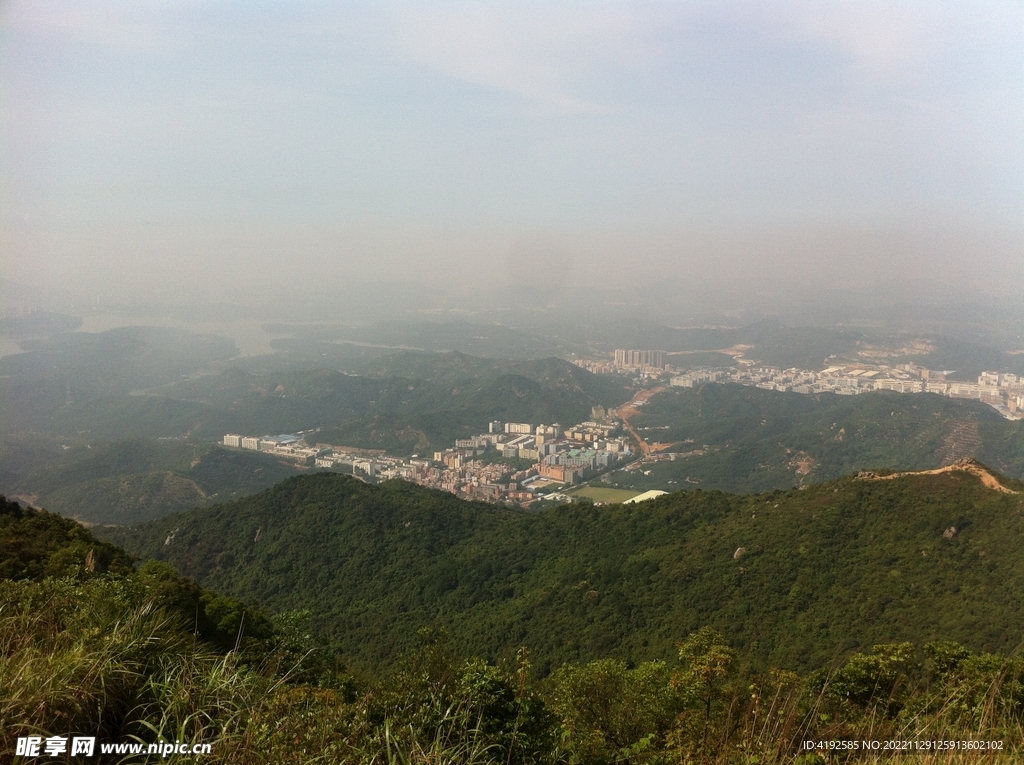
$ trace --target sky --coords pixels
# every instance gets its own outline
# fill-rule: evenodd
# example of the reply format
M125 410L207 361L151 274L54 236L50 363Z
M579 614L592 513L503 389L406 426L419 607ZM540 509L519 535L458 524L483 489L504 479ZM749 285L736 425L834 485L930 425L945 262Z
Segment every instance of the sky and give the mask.
M596 286L635 290L666 281L798 291L881 284L937 283L999 293L1024 291L1024 6L1017 0L970 2L779 0L760 2L347 2L2 0L0 9L0 275L16 282L145 298L192 293L228 299L273 288L330 291L338 286L400 279L458 292L529 286L573 292Z

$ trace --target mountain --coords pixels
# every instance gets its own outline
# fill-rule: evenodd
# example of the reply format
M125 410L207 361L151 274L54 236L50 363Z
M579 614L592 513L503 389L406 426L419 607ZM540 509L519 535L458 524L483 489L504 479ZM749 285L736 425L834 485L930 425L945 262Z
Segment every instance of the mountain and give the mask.
M370 348L408 348L431 352L444 352L455 351L479 357L522 359L567 355L577 349L554 334L547 332L538 332L492 321L440 320L422 318L411 321L394 320L354 325L280 324L267 326L268 331L294 335L296 339L306 342L348 343ZM289 350L298 350L294 344L287 344Z
M0 421L3 435L33 433L94 441L145 438L219 439L226 432L265 434L322 428L321 441L407 453L450 445L454 439L480 433L492 419L571 424L589 417L592 405L616 406L632 396L621 381L592 374L557 358L509 362L450 353L400 353L366 363L366 374L360 375L328 369L252 373L234 365L215 373L185 375L171 374L172 369L192 369L180 355L166 362L163 379L136 358L150 347L132 333L112 339L105 335L71 343L63 362L52 361L58 351L47 347L37 353L4 357L0 370ZM103 353L77 377L73 362L88 355L92 343ZM124 358L129 371L113 374L105 365ZM128 383L159 380L159 384L129 393ZM211 338L211 349L199 348L209 355L220 348ZM108 387L102 375L113 375Z
M299 473L295 467L255 452L229 450L218 446L150 439L134 439L59 450L56 455L41 456L0 476L3 491L54 511L91 523L119 524L134 523L258 492ZM0 455L7 457L23 444L4 442Z
M21 342L26 352L0 357L0 434L30 433L110 439L140 437L178 436L205 426L215 433L232 423L207 407L156 396L132 395L142 389L175 381L221 364L239 352L233 340L213 335L200 335L176 329L148 327L126 327L99 333L66 333Z
M879 643L951 639L987 651L1015 649L1024 635L1024 617L1015 596L1024 586L1024 565L1018 552L1024 531L1024 486L969 461L935 474L907 474L880 481L880 474L855 475L802 489L741 496L714 491L680 492L639 504L602 506L572 504L538 514L465 502L450 495L395 481L372 487L344 475L320 474L291 479L255 497L101 533L134 554L166 561L204 584L241 599L254 598L276 610L310 608L316 628L346 659L363 666L379 666L410 646L418 627L445 626L463 651L495 659L526 645L542 673L562 663L612 656L634 661L670 655L681 638L703 626L716 627L754 665L800 669L823 666L849 651Z
M592 405L615 406L631 396L621 381L595 375L554 357L518 363L479 358L457 353L400 353L372 361L361 376L330 370L255 374L232 368L221 374L178 383L161 392L171 400L212 409L247 433L269 433L320 428L319 441L406 453L451 445L453 440L482 432L490 420L575 423L589 417Z
M689 486L740 492L766 491L834 479L851 472L883 466L895 470L916 470L934 468L963 457L976 458L1013 477L1024 478L1024 421L1009 422L981 401L949 398L931 394L904 394L880 390L855 396L785 393L732 384L706 384L696 388L670 388L652 397L630 421L644 439L671 445L664 452L684 456L643 466L645 471L617 472L607 480L613 485L640 491L656 488L663 490Z
M302 765L323 761L372 765L383 762L470 762L532 765L693 762L821 763L829 742L922 742L931 747L937 730L945 741L976 748L969 758L926 755L929 763L1021 758L1024 711L1019 682L1024 660L997 653L976 653L952 641L884 643L805 674L751 667L722 634L706 626L682 638L663 658L639 662L608 658L562 666L549 674L522 648L513 661L496 663L460 655L442 630L419 629L415 648L374 667L376 677L355 678L305 630L305 613L279 613L269 618L257 607L203 588L162 562L150 561L133 570L129 556L68 519L0 499L0 680L6 692L0 698L0 748L29 757L69 731L94 737L103 762L108 754L144 753L154 739L160 756L199 753L229 765ZM970 463L955 467L1004 495L1006 487L981 465ZM877 754L865 743L841 762L877 762ZM432 536L466 531L457 516L450 526L434 523ZM430 541L414 545L422 557L437 554ZM877 484L901 476L858 476ZM591 589L583 600L596 606L601 594ZM363 562L380 551L367 547Z

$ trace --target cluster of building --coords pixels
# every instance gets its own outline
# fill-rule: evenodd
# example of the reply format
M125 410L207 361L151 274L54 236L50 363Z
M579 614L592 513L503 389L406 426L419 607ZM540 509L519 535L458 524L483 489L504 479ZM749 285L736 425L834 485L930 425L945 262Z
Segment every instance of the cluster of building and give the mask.
M308 445L302 434L285 434L274 436L269 435L261 436L245 436L234 434L226 434L222 441L224 445L249 450L259 451L290 460L299 464L313 465L318 456L324 453L326 449L319 449Z
M665 369L665 352L661 350L639 350L617 349L614 353L614 366L621 369L642 369L646 368Z
M222 443L232 447L257 450L304 465L338 470L374 480L396 478L450 492L464 498L496 502L507 501L528 504L555 485L578 483L634 457L628 437L618 434L619 423L607 421L604 407L593 407L593 419L563 430L559 424L554 425L492 421L485 433L456 441L452 447L427 455L414 455L409 459L388 456L384 453L316 443L314 434L253 437L226 434Z
M355 475L373 477L400 460L387 457L384 451L345 448L316 442L315 433L311 432L305 434L301 432L296 434L285 434L274 436L244 436L236 434L226 434L221 441L225 446L257 451L293 462L300 466L343 469Z
M563 430L560 425L490 422L487 431L471 438L457 440L452 448L434 452L432 460L412 459L407 467L392 475L423 485L445 490L466 498L493 501L512 501L527 505L555 485L578 483L617 464L631 459L633 455L629 439L617 434L619 424L605 421L603 407L594 407L594 419ZM515 467L508 466L515 459Z
M679 387L694 387L707 382L732 382L766 389L807 394L828 392L843 395L853 395L876 390L889 390L906 393L926 392L957 398L974 398L988 404L1009 419L1024 418L1024 376L999 372L983 372L976 383L948 380L952 372L930 370L914 364L905 364L894 367L859 364L831 366L819 371L757 367L751 364L729 369L697 369L671 378L671 385Z
M665 362L665 350L650 350L616 349L612 361L585 359L574 359L572 363L595 374L608 374L628 372L638 372L645 375L658 374L671 369Z

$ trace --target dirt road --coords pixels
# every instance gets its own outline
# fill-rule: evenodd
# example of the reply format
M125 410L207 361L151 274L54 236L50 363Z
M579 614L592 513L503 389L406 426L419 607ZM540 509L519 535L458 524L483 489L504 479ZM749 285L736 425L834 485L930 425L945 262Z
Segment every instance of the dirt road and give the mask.
M967 472L980 478L984 486L1002 493L1015 494L1019 493L1001 484L997 478L993 475L982 465L972 458L964 458L944 467L930 470L899 472L883 476L879 476L869 473L863 473L858 476L863 480L887 480L916 475L933 475L956 471Z
M616 414L623 422L625 429L636 439L645 457L653 451L665 448L667 445L657 444L653 446L646 442L629 422L629 418L635 416L640 413L640 407L656 395L666 390L664 386L649 389L645 389L637 393L632 400L621 406L616 410Z

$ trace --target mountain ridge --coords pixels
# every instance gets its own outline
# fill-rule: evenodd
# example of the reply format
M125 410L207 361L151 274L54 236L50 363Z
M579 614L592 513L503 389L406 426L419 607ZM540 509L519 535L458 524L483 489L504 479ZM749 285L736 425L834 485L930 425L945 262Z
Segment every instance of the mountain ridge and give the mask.
M799 669L826 664L843 652L894 640L954 639L983 650L1010 650L1024 640L1024 619L1011 594L1024 587L1024 565L1016 551L1024 534L1024 498L987 488L977 474L959 469L871 482L854 476L798 489L743 496L714 491L679 492L635 505L570 505L538 513L465 502L450 495L395 481L373 487L334 473L291 478L260 495L135 526L97 532L135 554L166 560L205 585L239 598L253 598L275 609L311 608L317 630L355 665L379 665L410 646L420 626L444 626L467 652L497 659L527 645L542 668L609 655L635 661L665 655L681 637L707 624L719 630L756 665Z
M857 474L857 478L861 480L890 480L908 476L937 475L954 471L961 471L977 476L985 487L1007 494L1018 494L1022 492L1007 487L1003 482L1007 479L1000 477L980 462L972 458L961 458L950 464L940 468L929 470L897 472L885 475L879 475L869 471L862 471Z

